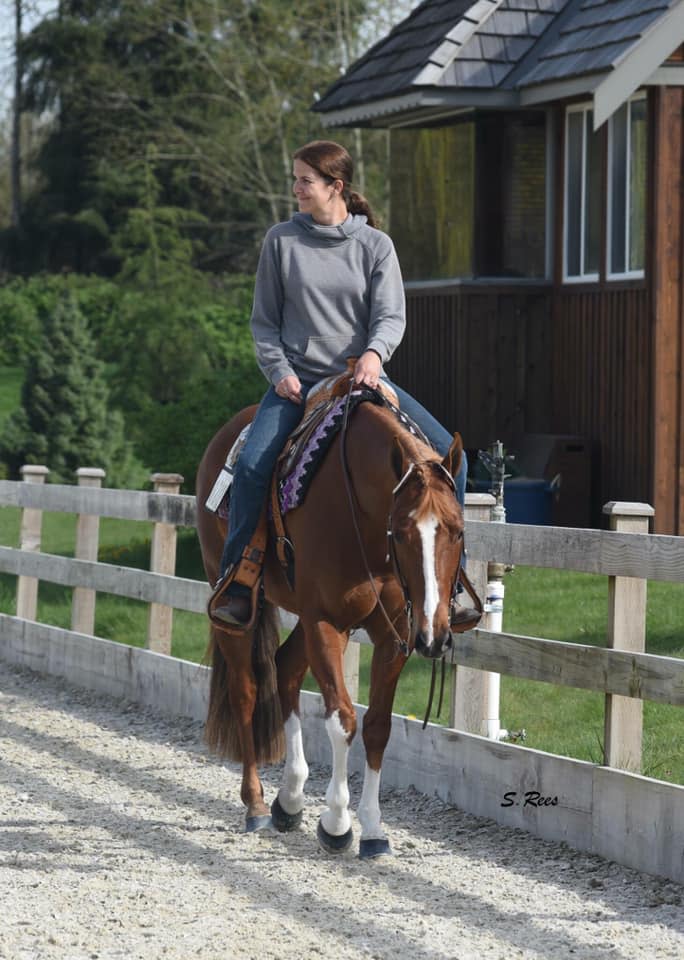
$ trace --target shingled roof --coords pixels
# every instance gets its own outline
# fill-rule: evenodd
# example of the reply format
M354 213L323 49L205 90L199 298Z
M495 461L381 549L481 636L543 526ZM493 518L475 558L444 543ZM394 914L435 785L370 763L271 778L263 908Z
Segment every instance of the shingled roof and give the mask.
M361 58L325 94L312 108L324 114L326 126L413 123L446 111L487 106L517 108L590 91L597 100L597 124L607 118L640 84L644 83L684 39L684 0L476 0L426 0Z

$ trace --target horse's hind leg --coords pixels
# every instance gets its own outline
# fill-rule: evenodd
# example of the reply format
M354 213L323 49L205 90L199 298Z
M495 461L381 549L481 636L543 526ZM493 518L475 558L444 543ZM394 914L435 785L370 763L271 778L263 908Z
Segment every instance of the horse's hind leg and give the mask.
M391 853L390 844L382 827L379 797L382 759L391 731L392 708L398 679L407 659L397 648L394 638L389 632L384 621L380 622L377 610L366 625L374 643L369 694L369 706L363 721L363 737L366 755L366 762L362 794L357 813L362 828L359 853L362 859ZM400 635L405 636L407 626L402 616L396 626Z
M257 771L257 757L252 725L257 696L257 684L252 665L251 636L240 638L231 637L217 627L211 627L213 658L209 711L207 720L206 737L209 746L221 755L242 762L241 798L246 808L246 832L271 827L271 818L263 797L263 788Z
M332 775L326 794L326 807L321 813L318 829L318 838L323 849L330 853L341 853L349 847L353 839L349 806L349 792L347 778L347 767L349 747L356 731L356 713L344 683L343 656L349 635L341 633L325 620L305 624L306 648L311 669L322 693L326 709L326 727L332 748Z
M276 655L278 686L285 732L286 756L281 787L271 807L271 814L274 827L282 832L294 830L301 824L304 801L304 785L308 777L309 770L304 753L299 708L300 689L308 666L303 629L299 621L293 631L279 648Z

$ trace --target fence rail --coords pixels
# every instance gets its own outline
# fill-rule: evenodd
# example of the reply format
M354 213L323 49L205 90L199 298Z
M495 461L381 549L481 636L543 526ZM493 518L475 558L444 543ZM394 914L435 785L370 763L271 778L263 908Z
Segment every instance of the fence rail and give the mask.
M396 720L396 748L389 748L387 771L397 785L412 783L439 793L465 808L549 838L560 839L639 868L684 881L684 788L629 774L641 768L642 699L684 706L684 660L645 654L646 581L684 582L684 538L648 534L650 507L642 504L609 504L606 508L613 529L607 531L497 524L488 521L492 497L467 495L466 522L470 576L482 595L495 564L512 563L601 574L609 578L607 648L494 632L487 616L481 629L455 637L450 729L430 728L421 739L407 720ZM79 470L78 486L45 484L46 468L25 467L24 482L0 481L0 505L22 509L20 547L0 546L0 572L17 576L17 616L0 614L0 656L77 679L84 683L156 704L171 698L179 712L199 717L206 705L207 670L154 654L169 653L172 609L204 614L209 593L208 584L174 576L176 527L195 527L197 509L194 498L178 494L178 475L154 475L155 492L101 489L102 471ZM606 701L604 767L487 740L488 678L498 673L604 693ZM149 603L148 651L125 647L93 636L95 600L98 591ZM100 516L154 523L150 572L96 561ZM36 623L37 583L42 580L73 588L72 631ZM70 558L40 552L43 511L77 514L76 557ZM501 797L518 782L564 798L557 814L502 809ZM318 708L310 695L303 695L303 716L312 717ZM359 678L352 658L345 671L352 688ZM325 749L307 733L314 753ZM617 827L609 812L614 808L622 819Z

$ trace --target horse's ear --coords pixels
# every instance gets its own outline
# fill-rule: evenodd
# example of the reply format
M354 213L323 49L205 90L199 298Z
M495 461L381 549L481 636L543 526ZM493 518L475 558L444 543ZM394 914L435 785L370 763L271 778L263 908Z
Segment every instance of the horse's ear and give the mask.
M400 442L399 437L395 435L392 448L391 461L394 472L398 481L403 478L410 464L409 457L406 451Z
M461 435L458 432L453 435L453 439L450 447L442 462L443 466L454 479L460 470L463 454L463 447Z

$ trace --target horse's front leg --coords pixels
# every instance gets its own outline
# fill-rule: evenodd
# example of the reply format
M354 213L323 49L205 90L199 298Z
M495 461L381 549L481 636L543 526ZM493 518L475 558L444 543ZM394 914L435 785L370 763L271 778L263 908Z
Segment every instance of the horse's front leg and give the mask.
M356 714L344 682L343 657L349 634L341 633L325 620L305 625L306 649L311 669L322 693L326 710L325 724L332 748L332 775L326 794L326 807L321 814L317 833L320 844L328 853L341 853L349 847L353 839L349 801L348 775L347 771L349 747L356 731Z
M392 853L390 845L382 826L379 797L382 760L391 730L392 709L398 679L407 659L400 651L384 620L376 610L365 624L374 644L369 695L369 706L364 718L363 737L366 755L366 762L362 794L357 813L362 828L359 851L361 859ZM401 615L394 623L400 636L406 636L408 629L405 615Z
M309 769L304 754L299 707L301 686L308 666L303 629L299 621L293 631L279 648L276 655L278 687L285 732L286 757L282 783L278 794L271 807L271 814L274 827L282 832L294 830L301 824L304 804L304 786L309 774Z

